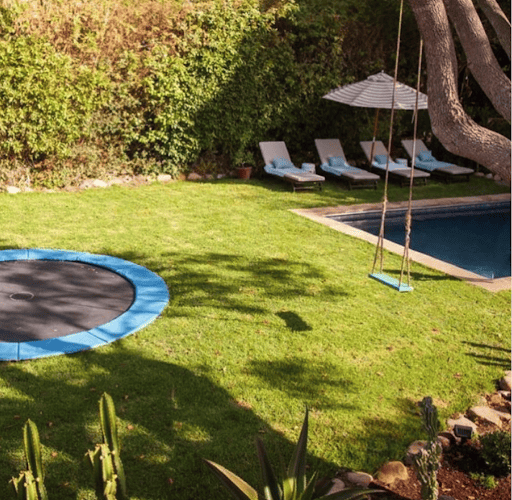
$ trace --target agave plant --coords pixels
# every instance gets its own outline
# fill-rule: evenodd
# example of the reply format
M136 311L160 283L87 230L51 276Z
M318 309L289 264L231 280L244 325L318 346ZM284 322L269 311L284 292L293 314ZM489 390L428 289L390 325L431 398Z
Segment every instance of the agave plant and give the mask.
M310 500L314 499L343 500L350 500L360 498L372 493L382 493L382 490L372 490L364 488L356 488L348 489L327 495L330 484L317 489L316 484L317 472L307 482L306 473L306 461L308 426L308 409L306 413L299 439L284 477L280 483L270 463L268 456L262 441L258 438L256 444L264 487L263 495L258 494L256 490L235 474L218 464L209 460L204 461L208 466L237 500Z

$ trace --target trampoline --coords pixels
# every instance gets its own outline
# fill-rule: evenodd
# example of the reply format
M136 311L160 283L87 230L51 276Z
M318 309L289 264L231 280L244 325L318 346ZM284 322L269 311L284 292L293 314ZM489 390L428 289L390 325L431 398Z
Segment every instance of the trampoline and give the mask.
M0 361L24 360L69 353L90 349L107 344L140 330L156 319L168 303L169 297L167 286L161 277L141 266L116 257L61 250L24 249L0 251Z

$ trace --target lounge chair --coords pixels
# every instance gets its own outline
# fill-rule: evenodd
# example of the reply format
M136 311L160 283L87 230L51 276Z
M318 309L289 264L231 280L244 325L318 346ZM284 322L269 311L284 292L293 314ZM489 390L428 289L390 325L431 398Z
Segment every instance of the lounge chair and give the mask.
M435 158L432 155L425 145L422 140L416 139L416 146L415 155L416 153L415 167L422 170L430 172L434 176L439 177L446 181L453 180L464 180L469 181L469 178L475 171L466 167L462 167L445 162L439 161ZM402 144L408 155L413 158L414 140L402 140Z
M362 141L360 144L366 156L371 167L376 169L381 175L385 175L388 153L384 145L381 141ZM401 186L408 185L410 181L412 170L407 164L407 159L399 159L395 162L389 157L389 178L400 183ZM419 170L414 170L414 181L417 183L422 183L426 184L427 180L430 176L429 173ZM372 143L374 149L372 154Z
M287 182L291 183L294 191L308 189L322 189L322 184L326 179L322 176L314 174L314 164L303 163L301 168L298 168L292 163L285 143L281 141L273 141L271 142L260 142L259 145L265 163L264 170L267 174L280 178Z
M353 166L347 163L345 155L339 139L316 139L315 143L321 162L320 168L324 174L333 176L347 183L350 190L354 187L370 187L377 188L377 183L380 178L378 175Z

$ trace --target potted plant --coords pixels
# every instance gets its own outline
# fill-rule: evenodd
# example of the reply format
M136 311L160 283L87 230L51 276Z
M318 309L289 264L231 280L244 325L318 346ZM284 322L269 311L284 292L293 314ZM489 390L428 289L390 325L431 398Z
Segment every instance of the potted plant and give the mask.
M237 170L237 176L242 179L249 179L251 175L252 171L252 166L254 163L254 157L252 152L245 150L239 150L233 157L233 163Z

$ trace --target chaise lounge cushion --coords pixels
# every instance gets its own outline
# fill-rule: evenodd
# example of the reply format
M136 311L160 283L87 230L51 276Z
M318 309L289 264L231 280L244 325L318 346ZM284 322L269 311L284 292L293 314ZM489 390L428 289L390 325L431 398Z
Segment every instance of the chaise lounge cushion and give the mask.
M375 161L380 164L386 164L387 160L387 156L385 155L375 155L374 158Z
M423 162L430 161L435 161L435 159L432 155L432 153L428 150L424 150L426 151L421 151L418 156L419 160Z
M273 159L272 163L274 167L274 168L279 169L293 168L295 167L293 163L289 160L285 158L279 157L274 159Z
M328 158L329 166L334 167L344 167L347 165L345 161L342 157L330 157Z

